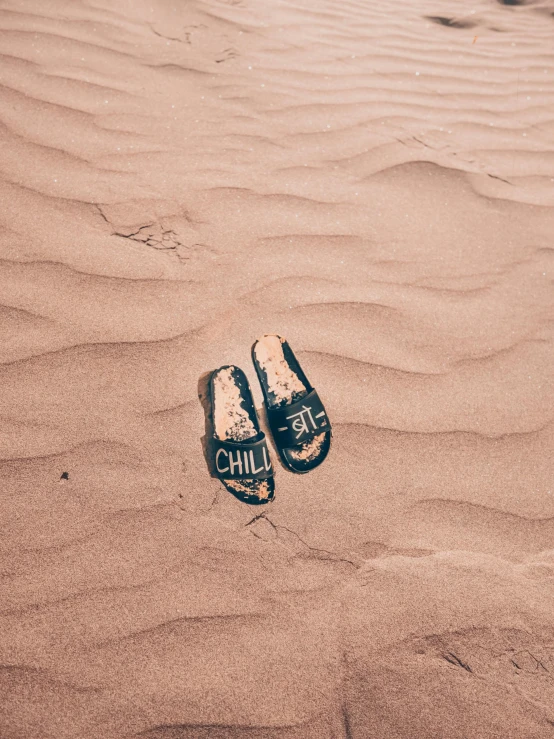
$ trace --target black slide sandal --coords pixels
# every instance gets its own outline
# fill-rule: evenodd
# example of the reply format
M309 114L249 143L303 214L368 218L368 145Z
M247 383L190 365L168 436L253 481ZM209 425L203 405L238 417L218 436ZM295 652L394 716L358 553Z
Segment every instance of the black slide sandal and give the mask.
M249 384L244 372L236 366L224 366L214 372L210 379L210 389L213 417L213 467L216 475L236 498L250 505L259 505L271 502L274 497L274 487L273 470L265 436L260 428Z
M291 470L297 473L306 473L320 465L328 454L331 442L331 427L322 403L317 393L310 384L286 340L276 335L265 335L255 343L252 349L252 357L264 395L268 420L274 440L284 464Z

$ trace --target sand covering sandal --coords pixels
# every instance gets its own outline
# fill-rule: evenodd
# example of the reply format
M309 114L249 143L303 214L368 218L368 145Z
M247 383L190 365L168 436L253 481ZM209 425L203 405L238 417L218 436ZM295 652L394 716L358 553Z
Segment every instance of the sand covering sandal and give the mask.
M273 470L265 435L260 429L249 383L243 371L236 366L224 366L214 372L210 380L210 388L213 416L213 455L215 472L228 490L240 500L252 505L258 505L270 502L274 497L274 487Z
M322 463L329 451L331 440L331 427L324 407L316 391L310 384L286 340L276 335L265 335L255 343L252 349L253 360L264 395L268 420L276 446L285 465L294 472L303 473L310 471Z

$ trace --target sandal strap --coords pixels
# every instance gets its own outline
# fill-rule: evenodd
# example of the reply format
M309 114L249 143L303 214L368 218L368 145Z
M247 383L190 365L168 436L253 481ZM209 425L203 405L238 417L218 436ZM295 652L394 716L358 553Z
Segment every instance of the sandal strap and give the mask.
M273 476L273 469L264 432L260 432L252 441L246 440L240 442L229 440L221 440L214 437L213 444L215 469L219 478L229 480L260 480L267 479Z
M276 445L280 448L285 449L299 445L319 434L331 429L324 406L315 389L307 395L289 405L267 409L268 419Z

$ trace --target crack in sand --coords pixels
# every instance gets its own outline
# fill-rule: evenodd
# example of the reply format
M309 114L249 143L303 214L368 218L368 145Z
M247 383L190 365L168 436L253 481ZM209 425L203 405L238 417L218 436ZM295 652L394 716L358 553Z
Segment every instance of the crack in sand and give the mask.
M452 665L461 667L467 671L471 673L473 672L470 666L461 660L458 656L451 652L446 653L448 654L443 655L445 660L452 664Z
M249 527L260 519L265 519L275 531L279 538L279 530L286 531L298 539L303 546L311 552L329 556L315 557L323 561L344 562L352 565L355 569L359 569L359 565L352 561L339 555L332 551L314 547L309 544L293 530L281 524L275 524L268 516L265 512L254 517L243 526ZM256 534L255 531L250 531L255 537L266 541L262 537Z
M162 227L158 222L149 222L130 232L119 230L113 230L112 235L127 239L159 251L174 255L181 262L186 262L196 253L217 253L215 249L207 244L192 240L186 242L174 229ZM114 228L104 215L103 218Z

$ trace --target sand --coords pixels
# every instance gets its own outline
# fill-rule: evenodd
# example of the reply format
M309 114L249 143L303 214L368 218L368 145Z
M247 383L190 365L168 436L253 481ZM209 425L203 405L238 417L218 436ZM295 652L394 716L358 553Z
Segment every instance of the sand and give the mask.
M7 0L1 3L0 296L1 357L0 490L0 735L4 739L368 739L543 739L554 733L554 464L553 382L554 110L554 3L492 0L396 2L254 0L87 0ZM274 450L276 497L265 513L240 503L209 475L203 453L205 377L218 366L235 363L247 372L259 409L263 402L250 357L251 342L266 332L286 337L329 412L334 434L330 457L310 475L293 475L280 466Z

